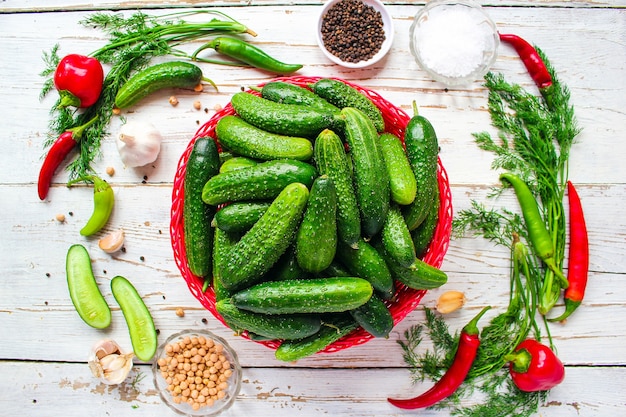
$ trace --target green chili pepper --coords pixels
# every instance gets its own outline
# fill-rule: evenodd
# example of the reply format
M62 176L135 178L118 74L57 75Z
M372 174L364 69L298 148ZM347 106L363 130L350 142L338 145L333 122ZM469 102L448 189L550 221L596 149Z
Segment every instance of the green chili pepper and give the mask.
M569 284L567 280L556 264L554 258L555 251L551 236L540 213L536 199L525 182L515 175L511 173L504 173L500 175L500 179L508 181L514 188L525 222L529 240L537 256L539 256L559 280L563 288L567 288Z
M79 181L91 181L94 185L94 209L92 214L86 225L80 230L80 234L84 236L90 236L101 230L106 224L111 214L114 203L114 193L110 185L104 180L94 175L81 177L68 183L68 187Z
M286 64L272 57L259 48L249 43L239 39L230 37L218 37L199 48L191 56L192 60L198 60L202 61L202 59L197 58L197 54L205 49L211 48L219 53L256 68L280 74L290 74L297 71L304 66L300 64Z

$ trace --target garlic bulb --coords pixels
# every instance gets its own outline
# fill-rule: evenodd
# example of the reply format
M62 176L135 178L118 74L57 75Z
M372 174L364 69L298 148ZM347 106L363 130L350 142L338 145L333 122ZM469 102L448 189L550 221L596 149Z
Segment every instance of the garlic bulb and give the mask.
M161 135L151 123L138 121L129 121L121 126L116 142L120 156L124 164L129 167L140 167L155 161L159 155L162 139Z
M124 354L120 347L115 341L109 339L105 339L96 343L93 347L88 362L89 367L93 375L101 380L104 384L111 385L119 384L125 380L133 366L133 353Z
M124 243L125 237L124 231L122 229L118 229L118 230L111 232L97 241L100 248L105 252L111 254L116 252L121 249Z

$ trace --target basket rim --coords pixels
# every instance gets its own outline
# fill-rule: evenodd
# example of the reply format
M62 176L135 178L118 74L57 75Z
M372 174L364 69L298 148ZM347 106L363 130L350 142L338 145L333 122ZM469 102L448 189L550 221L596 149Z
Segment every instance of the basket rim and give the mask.
M187 264L184 240L182 208L184 197L184 179L186 171L186 164L196 139L208 136L218 143L214 129L218 120L226 115L235 114L234 110L229 102L197 130L179 159L173 183L172 196L172 204L170 212L170 236L175 262L192 295L219 321L226 327L228 327L215 308L215 293L211 284L203 293L204 279L191 273ZM451 234L453 212L452 207L452 198L447 173L439 156L438 159L437 175L440 199L439 220L432 240L421 260L435 267L440 267L449 246ZM403 142L405 129L410 117L405 111L392 104L375 91L337 77L323 77L291 76L271 79L256 86L258 88L272 81L283 81L306 87L322 78L332 78L350 85L370 98L381 110L385 120L386 130L392 130ZM416 308L427 291L411 289L396 281L396 293L393 301L386 302L394 320L394 327ZM331 353L368 342L374 337L359 326L354 331L317 353ZM274 350L280 345L280 341L253 341ZM244 91L256 94L260 94L257 90L248 89ZM243 337L251 340L244 331Z

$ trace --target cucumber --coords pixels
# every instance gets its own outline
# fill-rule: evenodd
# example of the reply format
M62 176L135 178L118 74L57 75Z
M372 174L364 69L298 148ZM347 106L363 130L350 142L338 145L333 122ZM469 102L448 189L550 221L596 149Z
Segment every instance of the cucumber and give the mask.
M152 317L143 300L133 285L125 278L118 275L111 280L111 289L114 297L120 307L125 319L129 332L134 354L139 359L146 362L152 359L156 351L158 343L157 338L157 334Z
M387 338L394 325L393 317L387 306L384 303L375 293L367 303L350 311L350 313L357 323L366 331L375 337L382 337Z
M311 158L313 151L313 145L310 140L305 138L275 134L256 127L247 122L241 118L233 115L228 115L223 117L217 122L215 130L218 139L221 145L237 154L255 159L268 160L286 158L305 161Z
M301 161L284 159L263 162L251 167L221 173L211 178L204 186L202 196L203 201L208 204L215 205L226 202L259 199L273 199L289 184L298 182L310 187L317 176L317 171L313 166Z
M225 261L222 270L221 281L224 287L233 291L243 288L259 280L278 260L295 239L295 235L305 209L309 195L307 187L300 183L293 183L286 186L282 192L278 195L264 214L246 234L231 249Z
M238 92L231 97L231 105L239 116L249 123L265 131L289 136L306 137L314 138L324 129L332 126L340 120L337 115L330 111L325 111L309 106L290 104L277 103L247 92Z
M227 160L223 161L219 169L220 174L221 173L249 167L257 165L259 161L241 156L236 157L231 157Z
M270 269L266 275L267 280L279 281L306 278L311 277L309 273L304 271L297 262L294 245L291 245L280 258L274 266Z
M90 326L99 329L107 328L110 324L112 318L110 309L99 288L92 270L91 259L86 248L79 244L73 244L68 250L66 257L66 273L67 283L71 300L77 312L83 321Z
M407 205L413 202L415 198L417 190L417 185L415 177L401 141L397 136L390 133L382 133L379 138L380 147L388 174L390 182L391 199L398 204L403 205Z
M385 122L381 111L370 98L355 88L341 81L334 79L325 78L319 80L310 86L313 92L319 96L325 99L332 104L341 109L348 107L356 108L364 112L374 125L377 132L383 132L385 129Z
M261 93L262 97L269 100L280 103L303 105L308 106L335 113L339 113L340 109L333 105L323 98L304 87L286 82L280 81L274 81L266 83L262 88Z
M337 200L334 183L328 176L322 175L315 180L311 188L309 199L303 219L296 236L296 260L303 270L313 273L317 273L327 268L331 263L335 256L337 244L337 218L336 214Z
M332 277L276 281L268 281L257 284L236 293L231 298L232 303L239 308L249 311L266 314L295 314L339 312L351 310L362 305L368 301L372 295L373 291L372 285L366 280L358 277Z
M269 208L271 201L243 201L229 204L218 210L213 219L212 226L230 233L242 233L248 231L260 218Z
M214 228L214 240L212 261L213 259L212 272L213 278L212 280L215 297L216 302L222 299L230 298L231 292L225 288L221 283L222 270L224 262L224 260L232 247L237 243L238 239L237 235L228 233L218 228Z
M384 259L374 247L364 240L360 240L357 250L343 243L338 243L337 256L338 260L343 263L350 272L354 275L368 280L379 295L386 300L393 298L394 292L394 286L393 279Z
M408 123L405 132L404 140L408 158L417 181L417 191L415 200L409 205L404 208L403 213L408 226L409 230L413 230L421 224L429 211L434 199L438 185L437 180L438 157L439 147L436 133L431 123L425 118L416 114Z
M393 206L389 212L381 233L381 241L386 250L388 255L401 265L407 267L412 264L416 256L414 245L411 234L401 213L397 206Z
M352 170L350 160L345 151L344 146L340 138L334 131L327 129L319 134L315 141L314 148L314 160L320 175L326 175L331 178L335 186L337 197L337 229L338 237L350 246L356 246L361 236L360 216L352 179Z
M353 275L344 265L335 258L331 263L328 268L322 271L322 275L328 277L348 277Z
M277 339L283 339L287 340L304 338L317 333L321 326L321 320L319 316L315 315L273 315L261 314L248 311L242 310L233 305L229 299L224 299L217 302L215 305L216 310L228 325L234 330L238 332L248 331L256 335L262 336L270 340Z
M439 188L437 188L433 203L424 221L415 229L411 233L412 238L415 248L416 256L421 259L425 254L433 238L439 219L439 209L441 204Z
M387 263L389 269L394 279L400 282L410 288L418 290L425 290L438 288L447 282L447 274L439 269L426 263L418 258L415 258L413 262L409 267L405 267L396 262L386 251L382 245L377 245L376 249L381 253Z
M190 270L195 276L206 277L211 271L212 262L211 258L213 239L213 232L210 224L216 211L215 207L204 203L202 199L202 191L205 183L212 177L218 173L219 167L219 155L215 141L209 137L198 137L195 142L187 162L184 180L183 219L183 229L187 263Z
M349 334L359 326L350 315L346 313L334 315L325 320L320 329L317 333L308 337L297 340L287 340L282 342L275 352L276 359L287 362L292 362L309 356L319 352L343 337Z
M124 109L134 105L144 98L156 91L167 88L193 88L199 85L203 79L202 71L199 67L188 62L180 61L172 61L153 65L134 74L118 91L115 98L115 106L120 109Z
M387 171L378 142L378 135L372 123L363 112L354 108L348 107L341 110L341 114L345 120L345 138L350 148L350 153L353 164L356 197L361 215L361 229L366 238L370 238L375 235L381 230L389 209L390 199L390 184Z

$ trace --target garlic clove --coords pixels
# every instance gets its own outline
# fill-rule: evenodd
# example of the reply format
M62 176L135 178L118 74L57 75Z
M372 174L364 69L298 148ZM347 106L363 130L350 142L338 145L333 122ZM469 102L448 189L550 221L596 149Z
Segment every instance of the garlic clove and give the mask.
M98 246L105 252L111 254L116 252L121 249L124 243L125 239L125 232L121 229L112 232L101 238L98 242Z
M93 348L88 361L88 365L93 375L98 378L105 384L110 385L119 384L125 380L133 366L134 353L123 353L121 349L117 343L109 339L105 339L96 343Z
M465 294L463 292L452 290L443 293L438 299L436 308L439 313L443 314L447 314L455 311L461 308L465 304L466 300Z

